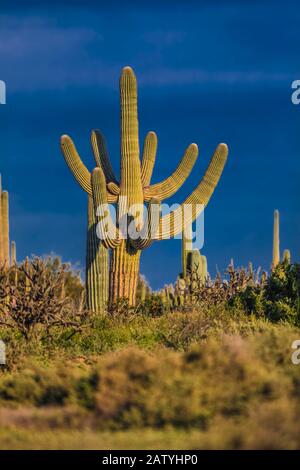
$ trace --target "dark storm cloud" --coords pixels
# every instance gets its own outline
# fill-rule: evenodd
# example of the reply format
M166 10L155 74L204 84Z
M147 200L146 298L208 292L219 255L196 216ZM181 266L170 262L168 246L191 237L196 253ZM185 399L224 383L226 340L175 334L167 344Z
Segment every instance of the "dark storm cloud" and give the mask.
M0 78L7 82L7 106L0 106L1 132L1 169L5 185L11 191L12 232L18 243L21 256L32 252L43 253L53 250L74 261L84 262L84 250L86 198L69 173L60 154L59 138L62 133L72 134L85 161L92 168L89 135L91 128L100 127L105 132L114 167L118 172L119 160L119 123L118 78L121 68L128 63L135 68L139 83L140 127L141 138L150 129L158 132L159 144L155 181L166 177L175 166L186 146L193 141L199 143L200 155L195 170L178 196L182 200L197 183L217 142L226 141L230 149L229 162L220 184L206 212L205 252L212 273L217 263L221 269L232 255L238 263L261 262L268 268L271 256L272 212L277 206L282 212L282 240L297 255L298 238L293 228L299 218L299 137L300 109L292 105L290 99L291 81L300 78L298 54L299 34L298 24L299 8L295 2L293 9L274 1L270 12L270 2L171 2L150 3L122 2L57 2L50 2L18 2L1 4L0 27ZM143 270L155 288L167 280L172 281L181 268L178 241L156 244L143 255ZM154 257L158 255L166 267L163 273L154 268Z

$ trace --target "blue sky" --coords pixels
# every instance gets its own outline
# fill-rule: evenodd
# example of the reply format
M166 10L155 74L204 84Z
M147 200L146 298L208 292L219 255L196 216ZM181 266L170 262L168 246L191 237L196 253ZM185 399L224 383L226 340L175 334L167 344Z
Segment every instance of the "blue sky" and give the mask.
M84 266L86 226L86 196L73 179L60 153L59 137L66 132L72 136L89 168L93 168L89 139L92 128L100 128L105 133L114 169L119 170L119 111L118 78L123 65L132 65L139 81L139 114L141 143L147 131L155 130L159 143L153 182L163 179L174 169L188 143L195 142L199 145L200 154L192 174L172 202L181 202L193 189L201 177L214 149L220 141L229 145L229 159L219 185L205 211L205 243L202 252L207 255L210 273L214 274L216 264L222 271L232 257L239 266L250 261L268 270L271 261L273 210L278 207L281 217L281 248L290 248L294 259L300 259L300 189L300 107L291 103L291 82L300 78L299 51L300 45L299 2L228 1L100 2L74 0L67 2L12 2L1 2L0 25L0 79L7 83L7 104L0 107L0 165L4 187L10 191L11 219L11 237L16 240L19 260L29 254L59 253L65 259ZM155 289L173 280L180 271L180 240L158 242L143 253L141 269Z

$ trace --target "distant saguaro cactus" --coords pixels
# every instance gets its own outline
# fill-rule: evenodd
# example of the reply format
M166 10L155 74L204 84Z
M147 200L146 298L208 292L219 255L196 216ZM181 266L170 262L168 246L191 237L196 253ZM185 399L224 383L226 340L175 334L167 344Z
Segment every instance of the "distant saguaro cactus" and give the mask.
M16 248L16 244L15 241L12 241L11 244L11 264L12 266L16 264L17 262Z
M272 269L273 269L279 264L280 260L280 249L279 228L279 211L275 209L274 214L274 218L273 239L273 252Z
M193 249L192 238L192 223L191 225L186 226L182 234L182 276L185 280L188 275L195 274L202 283L204 283L207 277L207 258L201 254L198 249Z
M4 266L9 267L10 263L10 257L9 250L10 252L9 239L9 196L7 191L3 191L1 194L1 206L2 226L2 230L3 252L3 257L2 261L4 265Z
M291 254L289 249L285 249L283 253L283 262L289 264L291 263Z
M135 304L136 291L139 274L139 268L141 251L149 246L153 241L172 237L183 231L182 206L170 213L163 216L159 215L159 203L176 193L190 173L198 155L198 146L192 143L187 149L179 165L172 175L160 183L150 185L157 147L157 138L154 132L147 133L141 162L140 157L137 108L137 83L133 70L129 67L124 67L120 80L121 119L121 150L120 183L116 179L109 161L102 135L97 131L93 131L91 139L93 151L98 165L91 174L82 162L70 137L64 134L61 139L61 146L66 161L75 178L84 190L93 197L98 233L104 246L112 250L110 266L110 302L114 303L120 298L127 298L130 304ZM193 206L193 211L185 223L191 223L202 211L198 206L207 204L219 180L226 162L228 150L226 144L220 144L214 154L203 179L183 204ZM119 225L114 223L109 213L109 202L117 205L118 221L125 221L126 229L134 224L136 237L129 233L124 237ZM144 211L139 209L145 202L149 203L147 210L148 217L147 224L144 223ZM103 208L99 216L99 207Z

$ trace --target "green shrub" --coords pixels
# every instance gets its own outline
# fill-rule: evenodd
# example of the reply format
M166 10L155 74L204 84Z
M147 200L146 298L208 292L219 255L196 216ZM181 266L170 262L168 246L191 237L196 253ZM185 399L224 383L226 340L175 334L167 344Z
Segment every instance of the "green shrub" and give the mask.
M288 321L294 324L300 324L300 264L295 264L281 263L272 271L271 275L267 281L264 291L265 313L268 318L273 321Z

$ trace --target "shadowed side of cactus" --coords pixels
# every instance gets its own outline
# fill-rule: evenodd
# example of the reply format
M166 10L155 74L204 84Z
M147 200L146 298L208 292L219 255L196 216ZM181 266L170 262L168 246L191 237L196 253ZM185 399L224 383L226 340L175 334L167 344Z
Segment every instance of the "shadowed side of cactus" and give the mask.
M283 253L283 262L287 264L291 264L291 254L289 249L285 249Z
M228 150L226 144L220 144L215 151L204 177L188 198L174 211L163 216L160 215L160 202L176 193L190 173L198 155L198 146L192 143L186 150L176 170L167 179L155 184L150 184L156 154L157 142L156 136L152 131L147 135L141 161L139 143L137 105L137 83L133 70L129 67L124 67L120 79L121 127L121 146L120 183L114 176L105 148L102 144L103 138L97 130L92 132L92 145L98 166L90 173L82 162L71 138L65 135L61 137L61 147L65 159L76 180L87 193L93 197L98 232L103 245L112 250L110 266L110 302L114 303L121 298L127 298L130 305L135 305L141 251L151 245L152 241L173 237L182 232L186 225L190 224L196 219L208 202L220 178L227 159ZM124 222L125 228L135 226L135 234L128 233L124 236L123 231L110 219L108 203L117 204L118 220ZM192 207L189 216L183 220L182 214L187 204ZM143 206L145 202L149 203L145 211ZM97 212L99 207L102 208L100 217ZM103 217L103 213L108 213L108 217Z
M189 254L192 250L192 226L193 225L189 224L184 229L182 233L182 242L181 240L182 248L181 252L182 256L182 275L184 279L186 278L187 274L187 262Z
M274 217L273 238L273 250L272 269L273 269L279 264L280 260L280 249L279 228L279 211L275 209L274 213Z
M9 243L10 245L9 238L9 196L7 191L2 191L1 196L2 228L3 252L3 263L5 267L9 267L10 263L10 248Z
M184 279L185 279L192 274L196 275L198 279L203 283L205 282L207 275L207 258L201 254L199 250L193 249L192 236L192 224L186 226L182 234L182 275Z
M88 230L87 237L86 260L86 298L87 308L91 311L98 313L105 310L108 302L109 288L109 279L108 264L109 252L107 248L102 244L97 236L96 229L96 222L92 197L88 196Z

